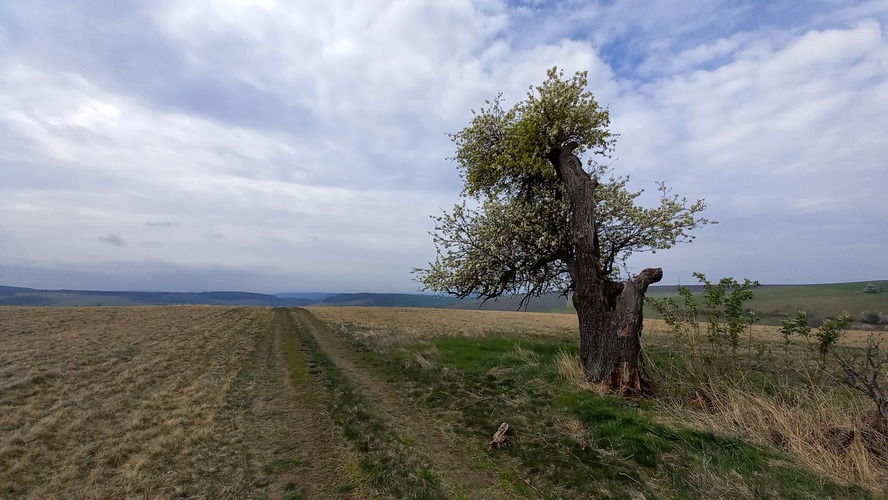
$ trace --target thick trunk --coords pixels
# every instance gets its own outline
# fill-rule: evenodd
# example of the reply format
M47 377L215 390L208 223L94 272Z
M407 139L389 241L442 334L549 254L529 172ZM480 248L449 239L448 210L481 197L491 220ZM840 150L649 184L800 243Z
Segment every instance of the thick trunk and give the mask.
M644 295L649 285L660 280L663 275L661 269L646 269L636 277L621 284L615 283L603 275L595 214L595 193L598 183L583 170L580 160L572 153L576 146L572 144L554 151L550 158L569 196L573 237L573 259L569 267L574 289L573 302L578 314L580 335L580 358L589 382L604 384L611 390L625 396L634 396L650 394L652 386L643 369L640 344Z
M662 269L645 269L639 275L623 284L622 291L614 297L606 290L586 296L574 293L574 304L579 318L581 360L588 380L595 383L603 384L610 390L624 396L636 397L651 394L654 386L644 370L640 341L642 332L644 295L649 285L660 280L662 276Z

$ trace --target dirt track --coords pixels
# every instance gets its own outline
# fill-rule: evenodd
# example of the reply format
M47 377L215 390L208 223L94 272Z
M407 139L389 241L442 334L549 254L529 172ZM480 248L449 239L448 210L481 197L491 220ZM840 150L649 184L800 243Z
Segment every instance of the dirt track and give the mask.
M456 437L447 435L429 418L416 408L403 401L392 388L356 362L354 350L309 311L295 308L292 313L296 326L314 338L324 353L354 385L360 388L376 410L403 439L414 443L417 451L431 464L432 468L440 477L447 491L456 496L463 492L473 498L504 498L504 493L498 488L497 479L472 465L471 452L480 453L482 450L472 450L456 443Z
M288 482L298 486L298 492L308 498L348 497L340 489L344 483L350 480L346 471L351 448L327 412L323 399L323 386L319 381L307 376L308 368L292 329L293 321L287 321L287 312L275 311L272 337L260 346L262 363L267 374L279 381L280 393L274 398L257 398L254 403L254 413L284 415L289 424L286 433L278 434L278 439L283 439L299 450L300 459L298 467L278 476L271 489L273 499L278 492L286 491Z

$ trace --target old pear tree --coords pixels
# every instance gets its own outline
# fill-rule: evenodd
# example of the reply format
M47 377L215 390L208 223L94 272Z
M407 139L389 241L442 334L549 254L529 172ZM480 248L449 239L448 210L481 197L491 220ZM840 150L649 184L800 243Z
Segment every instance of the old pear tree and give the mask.
M455 159L464 183L460 204L437 218L432 236L437 249L437 259L426 268L415 270L424 288L461 297L478 296L484 299L521 295L526 300L552 291L570 293L579 319L580 359L588 380L627 396L649 394L652 386L643 366L640 343L644 297L649 285L662 279L662 269L647 268L629 279L619 279L628 257L635 252L654 252L694 239L688 232L711 221L700 216L706 205L703 198L692 202L671 193L662 183L658 185L659 203L648 209L635 204L642 192L627 189L628 177L612 176L606 162L612 155L616 136L609 130L609 110L600 107L587 87L587 74L581 71L568 79L554 67L542 85L531 87L525 99L506 110L500 95L474 114L470 125L451 136L456 148Z

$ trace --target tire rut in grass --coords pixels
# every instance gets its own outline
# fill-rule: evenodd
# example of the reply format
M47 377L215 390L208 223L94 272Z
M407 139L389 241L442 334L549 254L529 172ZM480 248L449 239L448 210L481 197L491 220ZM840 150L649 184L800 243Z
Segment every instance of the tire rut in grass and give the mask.
M473 466L468 450L454 445L451 437L445 435L436 423L402 400L390 385L380 380L356 361L353 349L334 334L327 326L305 309L293 309L292 314L296 327L310 347L312 343L316 345L318 358L326 358L332 370L341 373L341 382L357 392L364 405L356 411L368 413L368 419L378 421L365 427L381 434L389 434L388 440L399 444L400 450L394 453L405 453L410 456L400 458L409 462L400 465L408 467L403 473L425 479L429 497L441 493L448 497L469 496L473 498L498 498L506 496L497 486L497 480ZM344 426L346 433L363 452L368 451L368 443L361 441L369 437L349 432L361 429L351 428L347 421ZM405 478L391 477L389 481L400 481ZM378 447L386 447L381 443L374 443ZM441 487L434 487L439 481Z

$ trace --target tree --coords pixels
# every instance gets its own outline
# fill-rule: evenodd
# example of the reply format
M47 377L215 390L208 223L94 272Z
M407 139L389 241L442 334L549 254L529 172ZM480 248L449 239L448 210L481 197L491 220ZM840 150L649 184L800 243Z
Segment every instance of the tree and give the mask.
M642 192L627 189L628 177L607 176L610 168L601 161L611 158L616 136L609 131L609 112L598 105L592 93L586 90L587 74L581 71L568 79L554 67L540 86L530 87L526 99L505 110L501 94L475 113L468 127L450 136L456 147L455 159L464 182L461 203L437 218L433 235L438 257L427 269L415 269L424 288L465 298L476 294L486 300L506 296L523 296L522 303L551 291L570 292L579 320L580 356L588 381L605 384L620 395L649 394L652 384L644 370L640 346L644 295L649 285L662 279L662 269L648 269L620 283L620 272L630 254L670 248L677 243L692 240L689 231L710 221L700 216L706 205L703 199L690 203L674 194L662 183L658 184L659 205L646 209L635 204ZM586 168L579 158L587 155Z

